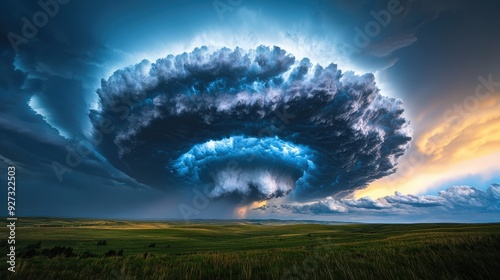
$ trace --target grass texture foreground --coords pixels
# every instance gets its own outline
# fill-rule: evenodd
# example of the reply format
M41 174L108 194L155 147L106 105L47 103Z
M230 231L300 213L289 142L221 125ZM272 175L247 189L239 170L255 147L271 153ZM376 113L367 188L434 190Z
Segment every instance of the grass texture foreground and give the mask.
M500 224L317 224L274 221L193 221L186 223L182 221L150 222L130 221L36 218L19 218L16 227L16 269L14 273L7 270L9 264L4 261L1 265L0 279L94 279L114 279L118 280L141 279L453 279L498 279L500 272ZM6 252L11 246L3 240L0 245ZM2 228L2 236L7 236L6 227Z

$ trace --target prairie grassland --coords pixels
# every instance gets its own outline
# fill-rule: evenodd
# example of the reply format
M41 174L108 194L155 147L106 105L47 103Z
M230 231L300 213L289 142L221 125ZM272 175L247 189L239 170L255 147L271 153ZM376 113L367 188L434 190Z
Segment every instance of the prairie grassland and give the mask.
M189 223L177 222L150 222L70 219L19 218L16 234L16 273L7 272L8 264L4 261L1 265L0 279L199 279L463 279L500 279L500 224L353 224L337 225L315 224L280 224L231 221L227 222L203 221ZM105 245L96 245L102 240L106 240ZM2 237L7 235L6 229L2 229Z

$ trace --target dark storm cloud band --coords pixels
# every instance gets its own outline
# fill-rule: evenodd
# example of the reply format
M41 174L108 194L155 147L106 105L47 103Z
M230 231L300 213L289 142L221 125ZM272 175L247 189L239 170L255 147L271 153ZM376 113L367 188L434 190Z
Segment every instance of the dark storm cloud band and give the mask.
M250 192L257 192L259 198L269 198L292 192L294 199L306 199L351 192L364 187L370 182L394 172L397 158L404 154L411 139L401 101L380 95L372 74L358 76L351 72L342 73L335 64L313 67L307 58L296 62L294 57L278 47L270 48L262 46L252 51L223 49L211 52L206 47L198 48L192 52L160 59L153 63L145 60L138 64L115 72L98 90L102 109L91 112L92 121L97 124L105 118L111 120L116 126L115 133L108 135L107 144L102 146L102 153L123 170L139 181L160 187L173 186L178 179L213 185L214 197L235 192L246 195ZM275 127L277 111L293 115L278 129L273 130L274 136L262 135L263 130ZM244 173L232 174L225 171L223 161L237 161ZM243 158L256 154L256 158L249 162ZM302 152L284 154L285 149ZM192 157L202 147L205 152ZM219 147L208 152L208 145ZM228 140L233 142L232 148L225 145Z

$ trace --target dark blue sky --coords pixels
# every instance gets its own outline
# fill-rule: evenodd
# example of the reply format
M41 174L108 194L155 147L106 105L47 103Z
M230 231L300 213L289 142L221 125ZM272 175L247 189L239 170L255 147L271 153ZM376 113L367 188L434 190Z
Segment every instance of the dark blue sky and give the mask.
M494 1L392 1L252 1L240 0L198 1L47 1L33 2L8 0L1 11L0 68L0 161L4 167L17 166L19 215L142 218L196 218L266 217L359 220L374 218L395 221L427 220L429 211L436 213L436 220L498 221L500 182L500 41L497 30L499 5ZM115 110L126 96L132 98L125 119ZM291 108L296 118L287 122L275 114ZM264 137L261 132L269 126L276 128ZM226 163L239 162L237 168Z

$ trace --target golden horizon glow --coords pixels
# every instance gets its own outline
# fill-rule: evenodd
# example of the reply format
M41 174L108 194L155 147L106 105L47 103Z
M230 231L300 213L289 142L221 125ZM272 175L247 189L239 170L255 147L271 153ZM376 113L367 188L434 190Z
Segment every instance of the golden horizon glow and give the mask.
M376 181L371 184L365 189L355 193L356 198L367 196L375 198L391 195L396 191L404 193L419 194L450 181L473 175L479 175L485 178L490 177L496 172L500 171L500 96L492 95L487 99L480 102L476 99L478 106L473 106L475 102L468 102L472 105L459 107L463 111L455 110L444 111L443 122L437 124L420 135L415 136L415 149L399 161L397 173Z
M267 201L263 200L264 201L256 201L251 203L251 204L238 207L235 210L235 216L242 219L245 218L248 212L249 211L255 208L261 207L265 205L266 205Z

